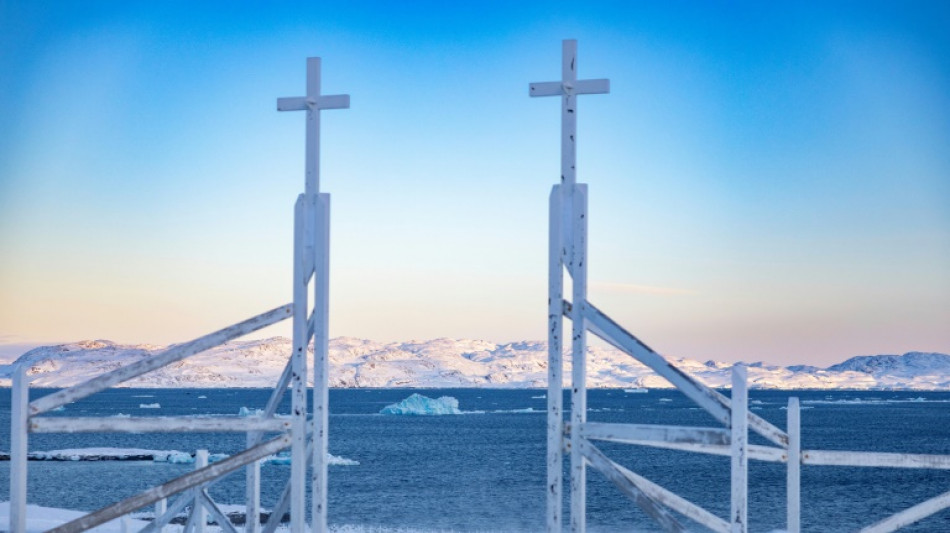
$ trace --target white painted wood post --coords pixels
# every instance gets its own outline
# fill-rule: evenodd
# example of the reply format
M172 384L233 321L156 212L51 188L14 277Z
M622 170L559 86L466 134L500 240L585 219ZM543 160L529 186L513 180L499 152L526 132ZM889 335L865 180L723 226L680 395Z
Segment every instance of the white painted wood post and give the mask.
M736 364L732 370L731 425L731 507L729 521L732 533L747 533L748 529L747 511L748 483L748 410L747 371L744 365Z
M560 336L561 313L563 313L563 284L562 265L566 265L573 279L572 337L572 417L570 441L571 447L571 531L581 532L585 530L586 470L585 460L579 449L579 431L586 418L586 384L585 369L586 329L584 311L586 304L586 186L576 186L576 97L580 94L601 94L609 92L609 80L577 80L577 40L562 40L562 77L560 81L529 84L530 97L560 96L562 101L561 112L561 182L551 195L560 193L559 204L555 210L555 199L551 199L552 219L550 223L553 231L557 223L558 242L554 242L552 233L549 279L549 428L547 529L552 532L560 529L560 496L561 456L551 452L554 424L562 424L552 420L554 410L561 411L559 404L561 382L557 383L557 399L553 387L554 376L552 367L555 358L560 362L560 349L563 344L557 339L557 348L552 337L555 331ZM582 196L583 213L578 214L578 196ZM555 263L554 253L559 253L560 259ZM555 212L559 214L559 219L554 221ZM578 231L585 232L583 236L577 236Z
M327 530L328 469L329 389L328 383L329 365L329 285L330 194L322 193L317 198L315 218L314 248L315 254L314 260L316 280L314 286L314 338L313 435L312 468L312 532L322 533Z
M155 516L154 520L157 521L166 513L167 509L167 498L163 498L155 503ZM158 533L162 533L164 530L164 526L158 528Z
M562 349L563 321L563 276L561 228L561 185L557 185L552 188L550 196L549 227L549 260L548 329L547 460L546 525L548 533L560 532L562 527L563 461L564 440L563 403L563 372Z
M192 512L195 516L195 522L194 533L204 533L207 523L207 511L200 497L196 497L193 504L193 508ZM195 470L200 470L208 465L208 450L202 449L196 450L195 461ZM195 489L199 491L203 490L200 486Z
M245 533L259 533L260 529L260 469L261 463L259 460L249 463L246 467L246 496L245 525L244 529ZM259 439L258 434L252 433L247 433L247 448L250 448L258 444Z
M12 377L10 474L10 510L9 523L10 531L14 533L24 533L26 529L27 475L29 385L26 365L18 364L14 370Z
M801 523L800 524L801 455L800 401L798 397L790 397L788 401L787 414L787 433L789 437L789 443L787 453L787 533L800 533Z
M314 289L314 399L312 486L312 531L321 533L326 530L327 450L328 393L327 389L329 258L329 195L320 193L320 110L349 108L350 95L321 95L321 59L317 57L307 58L306 97L278 98L278 111L307 110L306 127L305 193L297 202L305 205L304 212L297 214L303 220L299 238L295 236L295 262L294 299L295 312L294 340L294 357L305 357L309 343L306 290L312 272L308 265L314 266L316 278ZM294 431L291 465L291 533L304 533L306 462L306 360L302 364L297 362L293 374L294 417L298 419Z
M294 269L293 290L294 298L292 372L291 382L292 388L292 424L291 473L290 477L291 493L290 511L291 515L291 533L305 533L305 493L307 468L306 451L307 429L307 373L308 323L307 312L308 304L307 285L309 274L305 270L305 218L307 211L306 195L300 194L295 206L294 255Z
M573 251L572 255L573 271L572 290L573 288L571 317L572 323L572 372L571 461L571 520L572 532L583 533L586 528L586 462L579 445L582 439L581 432L586 421L587 407L586 374L586 329L584 310L587 298L587 185L575 184L573 198Z

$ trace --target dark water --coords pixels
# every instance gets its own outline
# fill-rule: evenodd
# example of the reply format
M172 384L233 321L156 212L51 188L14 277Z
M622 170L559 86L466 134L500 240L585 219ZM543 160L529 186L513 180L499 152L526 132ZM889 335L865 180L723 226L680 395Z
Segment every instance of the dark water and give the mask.
M331 390L330 452L360 462L359 466L330 466L330 525L470 531L538 531L543 529L545 474L545 401L540 390L416 390ZM804 449L858 450L950 454L950 393L898 392L751 391L752 410L780 427L785 427L787 397L793 393L801 398ZM852 531L950 489L950 471L937 471L805 466L802 475L804 531ZM188 471L192 466L147 462L29 462L30 504L92 510ZM723 517L729 506L729 458L602 443L600 448L615 461ZM237 414L241 407L263 407L270 390L147 390L119 389L107 391L71 405L55 416ZM715 426L713 419L674 390L631 395L618 390L591 390L588 399L590 421L676 424ZM244 435L81 435L31 435L30 451L101 446L191 451L203 447L213 453L233 453L243 446ZM647 518L593 469L588 473L588 523L591 531L656 530ZM750 527L755 532L782 528L785 520L785 465L754 462L750 466ZM456 396L463 411L485 411L481 414L423 417L378 415L380 409L413 393ZM263 505L272 506L289 472L289 466L265 465L262 469ZM243 500L243 474L237 473L212 488L212 496L219 502L240 504ZM9 389L0 392L0 450L9 450ZM950 531L950 511L943 511L907 531ZM0 462L0 500L8 499L9 462ZM160 403L162 409L139 409L140 404ZM530 407L539 413L504 413ZM34 398L49 391L34 391Z

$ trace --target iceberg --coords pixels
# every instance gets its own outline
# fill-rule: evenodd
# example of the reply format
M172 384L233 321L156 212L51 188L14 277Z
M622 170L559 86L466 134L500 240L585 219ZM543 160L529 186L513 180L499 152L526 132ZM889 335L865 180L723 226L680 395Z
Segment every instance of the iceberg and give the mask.
M152 403L150 404L140 404L139 407L141 409L160 409L161 405L158 403Z
M386 406L380 412L381 414L394 415L448 415L463 414L458 408L458 401L455 397L445 396L434 399L415 393L407 398L397 403Z
M264 412L262 409L250 408L242 406L239 410L238 415L240 417L259 417L263 416Z

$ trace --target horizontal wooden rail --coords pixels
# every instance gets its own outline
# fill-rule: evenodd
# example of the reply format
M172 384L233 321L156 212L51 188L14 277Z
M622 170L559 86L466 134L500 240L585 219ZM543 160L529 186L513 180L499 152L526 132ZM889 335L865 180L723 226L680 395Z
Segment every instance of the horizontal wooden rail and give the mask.
M729 445L731 436L730 430L721 428L655 425L603 423L587 422L581 428L581 436L589 439L625 443L635 443L641 441L659 441L664 442L721 445Z
M636 442L627 442L631 444L659 448L721 456L731 456L732 453L730 445L718 445L683 443L656 441L638 441ZM778 447L755 445L748 445L747 448L748 459L766 462L786 462L788 458L787 455L787 450Z
M946 470L950 469L950 455L905 454L901 453L866 452L843 451L804 450L801 452L802 458L802 464L807 465L902 468L941 469Z
M284 419L249 417L225 417L205 418L183 417L142 417L134 418L58 417L52 418L38 417L30 419L29 430L33 433L169 433L202 432L242 433L251 431L258 432L280 432L289 431L291 424L290 420Z
M222 344L231 340L286 319L292 316L292 305L287 304L244 321L183 344L177 345L161 353L122 367L84 382L32 401L29 407L31 417L81 399L128 380Z
M76 533L90 529L175 494L197 486L224 475L252 462L256 461L290 446L291 440L287 433L279 437L212 464L179 477L168 482L73 520L50 530L46 533Z

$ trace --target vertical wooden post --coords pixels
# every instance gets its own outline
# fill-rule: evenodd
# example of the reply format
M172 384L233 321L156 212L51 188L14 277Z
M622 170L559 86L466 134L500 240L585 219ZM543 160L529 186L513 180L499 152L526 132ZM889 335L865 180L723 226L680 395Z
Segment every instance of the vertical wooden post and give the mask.
M155 503L155 516L154 520L158 520L166 513L167 509L167 498L162 498ZM162 533L164 530L164 526L157 528L158 533Z
M193 505L194 505L192 512L195 516L194 526L194 533L204 533L207 523L207 512L202 499L196 495ZM196 451L195 460L195 471L208 466L208 451L204 449L200 449ZM204 489L201 485L195 488L199 495Z
M259 460L248 464L246 467L246 495L245 526L244 533L259 533L260 529L260 467L261 463ZM247 448L250 448L258 444L258 437L253 433L247 433Z
M305 533L305 497L307 466L306 448L307 436L307 375L308 321L307 312L308 304L307 285L309 277L305 267L306 225L305 219L307 211L306 195L300 194L295 206L295 225L294 232L293 323L292 386L292 423L291 474L290 478L291 492L290 510L291 518L291 533Z
M729 521L732 533L747 533L748 529L747 511L748 473L748 408L747 371L744 365L736 364L732 370L731 421L731 507Z
M10 474L10 510L9 523L10 531L14 533L24 533L26 529L27 474L29 382L27 375L27 366L19 363L14 370L12 378Z
M548 317L548 379L547 402L547 458L546 525L548 533L560 532L562 525L563 461L564 438L563 415L563 372L562 349L563 319L563 279L561 227L561 185L557 185L552 188L550 196L549 219L549 270Z
M586 389L586 327L584 314L587 298L587 185L574 185L572 217L573 217L572 287L573 291L571 316L572 324L572 404L571 427L571 524L573 532L582 533L586 530L586 462L579 445L581 438L581 430L586 421L587 400Z
M787 465L788 469L787 482L787 533L800 533L801 523L800 524L801 455L800 401L798 397L789 397L787 412L787 433L789 437Z
M328 452L328 423L329 409L328 384L329 362L329 253L330 195L322 192L316 202L314 245L315 256L314 260L316 281L314 285L314 346L313 429L312 482L312 532L323 533L327 530Z

